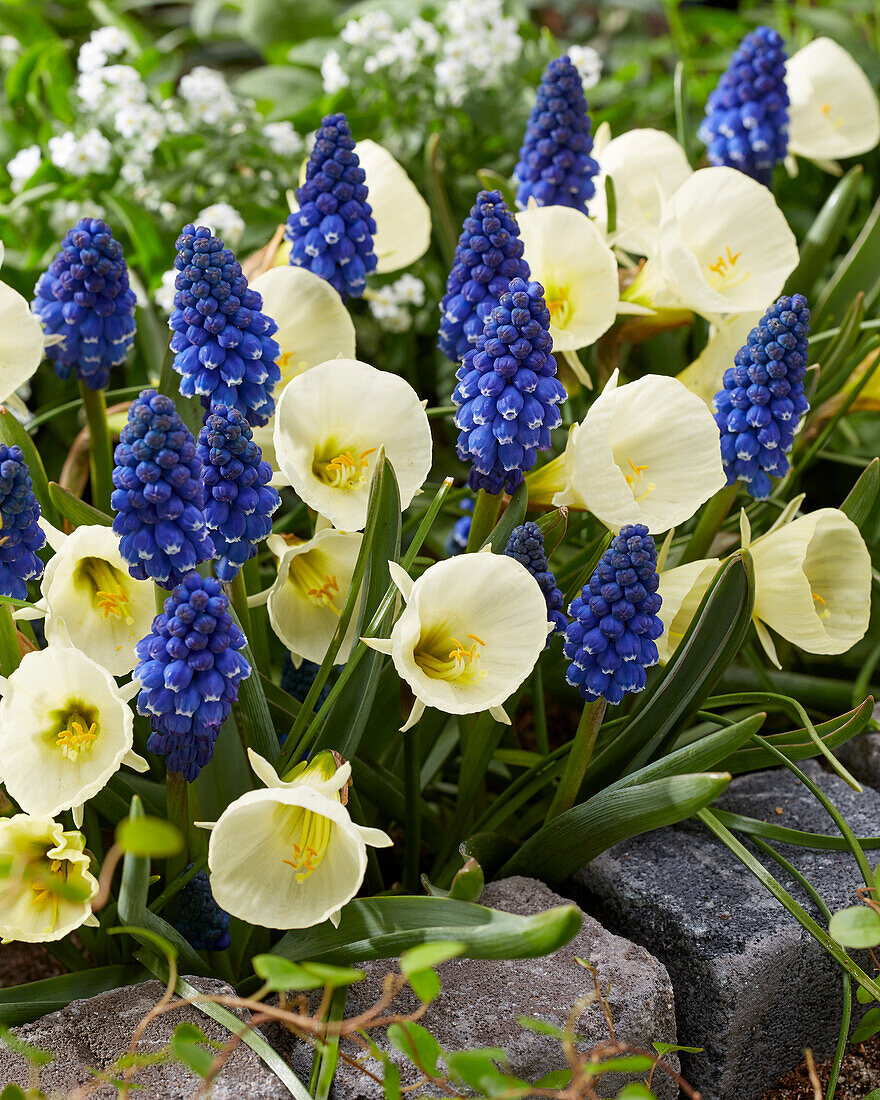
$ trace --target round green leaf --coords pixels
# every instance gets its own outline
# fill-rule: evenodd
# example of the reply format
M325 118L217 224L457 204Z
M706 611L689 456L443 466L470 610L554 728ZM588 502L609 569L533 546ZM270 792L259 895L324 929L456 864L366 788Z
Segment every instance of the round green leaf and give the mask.
M179 853L183 847L183 837L177 828L170 823L159 818L145 815L137 818L127 818L120 822L116 831L116 842L126 852L138 857L165 858Z
M832 938L844 947L855 948L870 948L880 945L880 915L873 909L863 906L854 906L833 914L829 926L829 932Z

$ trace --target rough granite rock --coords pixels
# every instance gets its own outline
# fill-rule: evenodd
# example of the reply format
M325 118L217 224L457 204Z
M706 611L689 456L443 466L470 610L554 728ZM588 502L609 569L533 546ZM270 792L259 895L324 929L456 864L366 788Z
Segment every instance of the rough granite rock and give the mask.
M704 1048L703 1054L682 1056L682 1075L707 1100L756 1100L801 1059L806 1045L820 1058L833 1052L841 1017L841 977L836 963L716 838L698 823L685 823L622 842L580 871L569 885L575 898L595 912L610 929L643 944L667 966L675 992L680 1043ZM720 808L788 827L838 835L833 822L812 795L786 770L769 770L735 778L718 803ZM773 845L810 880L832 911L856 903L856 888L863 883L851 854ZM830 796L858 836L880 833L880 795L869 789L860 795L810 760L801 767ZM755 851L776 878L820 923L824 923L803 890L775 862Z
M74 1001L68 1007L13 1030L24 1041L55 1054L55 1059L41 1071L41 1086L48 1094L62 1093L94 1080L89 1068L104 1069L128 1049L133 1034L141 1020L164 993L164 984L154 980L103 993L87 1000ZM250 1048L240 1043L216 1078L211 1094L212 1100L290 1100L290 1092ZM145 1100L182 1100L194 1097L203 1082L178 1061L139 1068L133 1079L141 1087L131 1093ZM150 1023L137 1049L145 1054L165 1047L178 1023L195 1023L212 1041L227 1042L230 1032L191 1006L163 1015ZM0 1085L15 1083L26 1088L28 1082L28 1062L0 1044ZM203 992L216 995L234 994L232 988L223 982L191 976L187 980ZM119 1097L116 1087L105 1084L89 1095L97 1100L108 1100ZM243 1019L248 1013L236 1010Z
M536 1017L562 1027L573 1003L593 989L591 974L574 961L576 955L596 966L603 990L610 984L609 1004L618 1040L650 1050L651 1041L676 1043L673 993L666 970L642 948L608 932L587 914L579 935L554 955L535 959L485 961L454 958L437 968L444 989L420 1022L450 1051L485 1046L501 1046L508 1052L512 1073L531 1081L566 1065L557 1040L520 1028L516 1021L519 1016ZM537 880L515 877L488 885L479 901L488 906L511 913L532 914L567 902ZM351 987L346 1006L347 1017L377 1002L385 974L397 971L393 960L366 963L367 979ZM331 1094L332 1100L381 1100L382 1086L341 1062ZM309 1048L285 1035L267 1032L274 1044L286 1054L301 1079L308 1079L311 1061ZM597 1043L608 1038L608 1031L598 1004L589 1005L578 1030ZM662 1100L677 1099L678 1089L668 1074L657 1071L652 1085ZM613 1074L602 1078L601 1095L613 1096L632 1075ZM392 1008L401 1014L413 1011L419 1004L408 990ZM400 1058L402 1085L418 1080L417 1072ZM381 1077L380 1063L369 1059L366 1066ZM372 1035L386 1051L391 1049L384 1036ZM344 1040L342 1050L356 1056L360 1054ZM677 1070L677 1059L669 1062Z

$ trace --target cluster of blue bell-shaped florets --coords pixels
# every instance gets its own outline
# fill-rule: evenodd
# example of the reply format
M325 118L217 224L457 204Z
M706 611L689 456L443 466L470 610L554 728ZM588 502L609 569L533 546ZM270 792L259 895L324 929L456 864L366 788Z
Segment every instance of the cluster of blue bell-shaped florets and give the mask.
M537 523L529 521L513 529L503 553L520 562L534 577L545 597L548 611L548 621L554 624L554 631L548 636L547 646L553 633L564 632L568 624L568 620L564 613L564 600L563 593L558 587L553 573L550 569L545 549L544 535Z
M557 378L549 330L550 317L540 284L514 278L487 322L474 350L468 352L456 375L458 382L451 397L457 408L455 423L460 432L456 448L460 458L473 464L469 476L470 488L496 493L515 490L536 460L538 452L550 448L551 431L561 423L560 406L567 393Z
M741 479L754 499L765 499L772 489L771 478L782 478L789 470L788 455L801 418L810 408L804 392L804 380L807 366L810 312L804 295L782 296L770 307L735 357L735 365L724 373L722 390L714 395L715 419L721 433L721 454L729 485Z
M231 943L229 914L218 906L213 896L207 873L202 869L190 879L178 895L175 927L195 950L219 951L226 949Z
M569 611L572 620L565 631L564 655L571 661L566 674L567 683L577 687L585 700L594 701L602 696L611 704L618 704L626 694L640 692L646 685L646 669L659 661L655 641L663 632L663 625L657 614L661 606L655 544L645 525L633 524L622 528L602 557L588 584L570 606Z
M43 572L43 564L36 552L46 544L45 534L38 524L40 508L33 491L32 482L21 448L0 443L0 594L15 599L28 600L26 581L40 577Z

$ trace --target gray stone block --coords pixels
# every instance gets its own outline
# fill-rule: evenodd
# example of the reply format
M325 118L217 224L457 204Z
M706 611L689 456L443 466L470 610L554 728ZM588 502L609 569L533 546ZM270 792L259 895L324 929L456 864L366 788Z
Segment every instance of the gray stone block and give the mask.
M862 733L834 750L845 767L864 785L880 790L880 733ZM875 721L880 722L880 705L874 709L873 717Z
M87 1000L74 1001L68 1007L13 1030L16 1035L30 1044L55 1053L55 1059L42 1070L41 1086L50 1095L67 1095L68 1091L95 1080L89 1069L104 1069L126 1052L137 1025L162 996L165 987L156 980L105 992ZM216 1078L211 1094L212 1100L290 1100L290 1092L250 1048L240 1043ZM168 1062L138 1069L133 1079L141 1087L131 1093L146 1100L182 1100L196 1096L203 1081L178 1062ZM176 1026L184 1021L198 1025L210 1039L225 1043L231 1033L190 1005L152 1020L137 1050L142 1053L154 1052L167 1044ZM0 1043L0 1085L15 1083L26 1088L28 1081L28 1064ZM187 980L206 994L229 995L235 993L226 983L192 976ZM119 1097L116 1087L105 1084L89 1095L99 1100ZM236 1014L245 1019L247 1013L236 1009Z
M841 1017L841 980L838 965L719 841L698 823L687 823L641 836L612 848L577 874L570 886L576 899L596 913L609 928L643 944L667 966L675 992L680 1043L704 1048L704 1054L682 1056L682 1075L707 1100L756 1100L801 1059L804 1046L823 1056L833 1053ZM836 827L818 802L787 770L769 770L736 778L718 802L720 808L788 827L834 835ZM777 849L813 883L831 911L857 903L856 890L862 883L854 857L847 852L821 851L778 845ZM836 804L858 836L880 833L880 795L869 789L860 795L810 760L802 766ZM773 861L757 852L770 871L812 916L824 923L803 890Z
M574 960L577 955L596 967L603 990L610 984L609 1002L617 1040L649 1050L652 1041L676 1043L672 989L665 968L644 949L605 930L596 920L585 914L582 930L574 940L551 956L534 959L484 961L453 958L437 968L444 989L420 1022L450 1051L489 1046L504 1047L513 1073L531 1081L566 1064L557 1040L520 1028L517 1017L530 1015L562 1027L573 1004L593 989L592 977ZM533 879L516 877L489 884L480 900L484 904L507 912L526 914L542 911L567 901ZM384 976L398 969L392 960L366 963L367 979L351 987L346 1006L346 1017L367 1009L379 999ZM331 1095L334 1100L381 1100L383 1087L353 1068L341 1063ZM285 1052L301 1079L307 1079L311 1062L310 1049L273 1029L272 1042ZM578 1029L593 1043L608 1039L608 1030L598 1004L589 1005ZM653 1084L660 1100L676 1100L679 1089L668 1075L657 1070ZM613 1096L633 1076L616 1074L602 1078L601 1095ZM408 989L391 1008L402 1015L419 1007ZM403 1085L419 1080L417 1072L401 1059ZM366 1066L381 1078L381 1065L370 1058ZM359 1053L344 1039L341 1050L354 1056ZM372 1035L383 1049L392 1050L383 1036ZM677 1059L669 1062L677 1070Z

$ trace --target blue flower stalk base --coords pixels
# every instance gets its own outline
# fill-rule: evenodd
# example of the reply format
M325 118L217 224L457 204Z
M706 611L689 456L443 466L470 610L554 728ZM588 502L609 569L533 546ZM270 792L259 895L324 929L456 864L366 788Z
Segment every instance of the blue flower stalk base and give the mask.
M807 366L810 313L804 295L781 297L770 307L735 357L734 366L725 371L722 390L714 396L715 419L721 433L721 454L729 485L742 480L754 499L766 499L772 488L771 478L782 478L789 470L788 456L801 418L809 409L803 386Z
M549 62L540 83L514 173L517 184L516 201L519 208L526 208L531 198L540 206L567 206L587 213L587 204L595 192L594 176L599 172L598 162L590 156L593 146L589 116L580 75L567 55Z
M46 538L37 521L40 517L40 508L33 491L31 476L20 447L0 444L0 594L14 599L28 600L27 581L41 577L44 566L36 552L46 544Z
M510 212L500 191L481 191L464 223L447 283L446 292L440 304L441 316L438 345L443 354L453 362L459 363L474 346L492 312L514 277L529 281L531 271L523 257L523 245L515 219Z
M589 583L568 608L572 619L565 632L564 655L571 661L566 674L567 682L578 689L587 702L603 697L611 704L618 704L627 693L639 693L646 685L646 669L659 661L655 640L663 633L663 625L657 614L661 606L655 544L645 525L633 524L622 528L602 557Z
M707 102L706 114L698 132L699 139L707 146L707 158L712 165L734 167L768 187L774 166L785 158L788 143L789 101L785 80L786 53L784 39L775 31L763 25L745 36Z
M240 651L247 642L228 612L228 601L217 578L203 578L194 570L188 573L165 601L164 611L154 619L151 632L135 647L139 662L133 675L143 685L137 700L138 713L149 717L152 730L146 747L164 758L169 771L182 774L188 782L193 782L212 756L219 731L238 695L239 682L251 674L250 666Z
M545 550L544 536L537 523L529 521L514 529L509 538L504 554L520 562L536 580L547 602L548 614L548 622L554 623L554 631L548 636L547 647L553 634L564 632L569 622L563 611L564 597L549 566Z
M376 225L368 199L368 191L348 122L343 113L324 117L307 165L305 181L295 194L300 208L288 217L286 236L291 241L290 264L307 268L331 284L345 301L348 296L361 297L366 287L366 276L377 268L377 258L373 244Z

